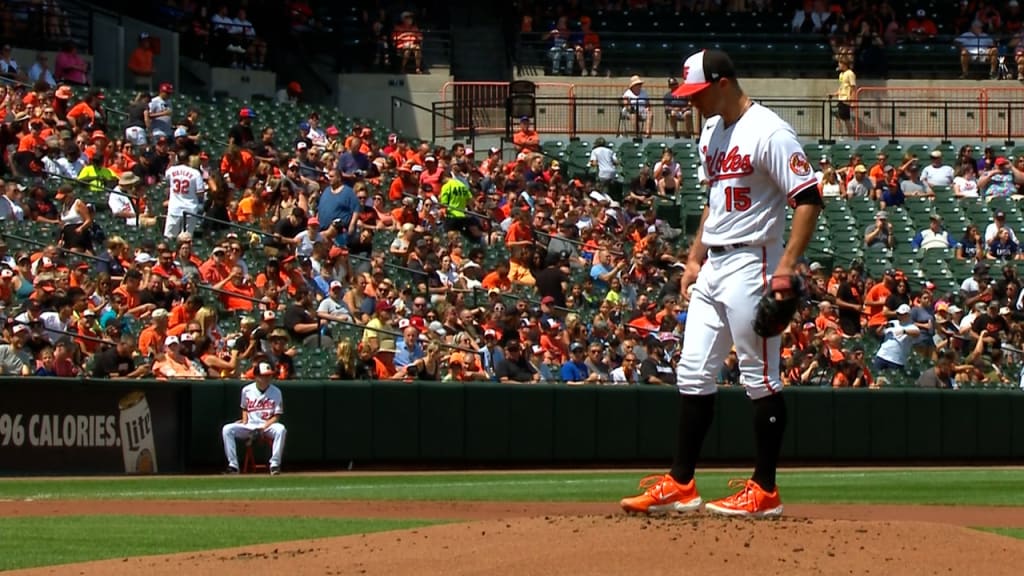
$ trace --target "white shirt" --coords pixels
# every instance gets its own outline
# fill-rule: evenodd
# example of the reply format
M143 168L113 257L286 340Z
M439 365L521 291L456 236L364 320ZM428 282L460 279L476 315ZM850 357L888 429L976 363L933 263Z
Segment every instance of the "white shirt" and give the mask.
M129 197L122 193L119 187L115 187L108 195L108 207L115 216L124 212L128 212L135 216L138 216L136 210ZM137 226L137 218L132 217L124 219L127 226Z
M82 155L76 161L72 162L63 157L58 159L57 162L58 166L63 170L62 175L68 178L77 179L78 175L87 163L84 155Z
M215 14L210 18L212 31L223 30L229 33L234 23L230 17L222 16L218 14Z
M596 164L598 171L598 178L604 180L616 178L617 172L616 166L618 161L615 152L606 146L600 146L593 149L590 154L589 160L591 164Z
M840 184L837 182L833 183L823 183L821 186L822 196L826 198L836 198L840 197L841 189Z
M47 83L51 88L56 87L56 82L50 70L42 66L37 61L30 69L28 75L30 82L34 83L41 79Z
M310 128L307 134L307 138L312 142L313 146L323 148L327 146L328 142L325 133L321 129L317 128Z
M640 112L641 114L645 114L650 103L650 99L645 89L640 89L638 93L634 93L632 90L628 89L623 93L622 99L626 101L629 107Z
M58 312L49 311L40 314L40 319L43 325L46 329L43 332L43 336L53 344L59 339L64 336L61 332L67 331L68 323L61 320Z
M257 385L254 381L242 388L240 408L248 413L248 424L252 426L261 426L276 415L283 414L283 398L280 389L271 383L265 391L260 391Z
M0 73L7 74L16 74L20 69L16 62L13 58L5 60L0 60Z
M978 184L976 179L968 179L962 176L958 176L953 179L953 183L955 187L959 187L960 197L971 198L975 198L979 197L979 191Z
M994 221L985 228L984 239L986 245L990 243L996 236L1000 228ZM1002 226L1007 229L1012 241L1019 244L1015 232L1011 226L1006 225Z
M321 233L317 232L315 238L311 238L308 229L296 235L294 239L299 240L299 244L296 248L296 256L301 256L308 257L312 254L315 242L324 242L324 239Z
M24 209L19 205L11 200L5 195L0 195L0 219L5 220L19 221L19 222L24 220Z
M627 380L624 368L621 366L614 369L610 372L611 382L612 385L628 385L629 381ZM634 369L633 374L632 383L637 383L640 379L640 374L638 369Z
M918 249L924 250L950 248L948 232L944 230L934 231L930 227L921 231L921 241Z
M165 173L165 178L168 183L169 202L167 211L168 215L181 216L185 211L194 212L200 208L202 203L201 197L205 192L205 183L199 171L187 165L179 164L168 168Z
M148 108L151 119L150 127L151 131L154 136L163 135L171 138L173 130L171 123L171 108L170 103L158 96L151 99L149 103ZM158 117L153 116L157 114L162 114Z
M910 353L914 340L920 334L920 330L912 321L902 325L894 325L896 321L884 330L884 339L877 352L877 357L900 366L905 365Z
M921 172L921 180L932 187L938 186L945 187L951 186L954 179L954 171L951 166L941 165L937 167L933 165L928 165L923 168Z
M741 243L756 245L782 244L787 202L802 191L818 186L816 178L793 128L769 109L755 103L731 126L725 127L719 115L705 122L699 145L700 157L709 181L708 216L704 223L702 241L705 246L722 246Z
M235 34L240 34L249 37L254 37L255 35L254 27L250 21L246 19L235 18L233 21L235 27L231 32Z
M349 310L344 304L336 301L329 296L323 299L318 306L317 312L324 313L334 316L351 317Z

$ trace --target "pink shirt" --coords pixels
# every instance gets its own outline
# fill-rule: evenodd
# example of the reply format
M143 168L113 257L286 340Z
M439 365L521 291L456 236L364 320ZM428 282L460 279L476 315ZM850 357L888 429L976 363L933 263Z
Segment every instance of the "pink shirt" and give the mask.
M85 71L86 67L85 61L76 53L59 52L55 58L55 74L58 81L64 80L78 84L84 84L88 83Z

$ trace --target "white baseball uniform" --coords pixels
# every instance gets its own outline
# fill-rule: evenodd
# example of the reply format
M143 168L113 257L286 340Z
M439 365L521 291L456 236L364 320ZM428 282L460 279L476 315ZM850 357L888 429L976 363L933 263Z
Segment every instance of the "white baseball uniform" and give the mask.
M677 385L683 394L710 394L716 391L716 376L731 348L736 347L742 383L753 400L781 391L782 385L779 375L781 337L765 339L755 335L752 326L757 305L782 254L787 204L799 193L817 185L817 180L792 127L770 110L755 103L732 126L725 126L718 116L705 122L699 146L703 171L710 184L707 213L701 239L710 252L692 289L682 356L676 368Z
M184 212L199 213L202 209L202 197L205 192L205 183L200 171L184 164L178 164L168 168L165 173L165 179L168 185L168 203L164 234L165 238L176 238L179 233L183 231L193 232L199 222L198 218L189 217L186 221L186 227L182 228L181 222Z
M254 381L242 388L240 408L248 414L247 424L237 422L226 424L222 429L222 436L225 454L230 467L239 469L237 455L236 440L249 438L275 416L283 414L283 398L279 388L271 384L262 392ZM278 421L265 428L263 433L272 439L272 453L269 463L271 468L280 467L287 432L285 426Z

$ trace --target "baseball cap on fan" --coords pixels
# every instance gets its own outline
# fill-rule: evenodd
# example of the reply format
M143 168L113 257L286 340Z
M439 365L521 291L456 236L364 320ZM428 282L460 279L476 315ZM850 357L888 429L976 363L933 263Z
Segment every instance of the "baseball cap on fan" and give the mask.
M684 64L682 81L672 93L675 97L688 97L706 88L721 78L736 78L735 68L729 56L724 51L711 49L712 50L703 50L687 58Z

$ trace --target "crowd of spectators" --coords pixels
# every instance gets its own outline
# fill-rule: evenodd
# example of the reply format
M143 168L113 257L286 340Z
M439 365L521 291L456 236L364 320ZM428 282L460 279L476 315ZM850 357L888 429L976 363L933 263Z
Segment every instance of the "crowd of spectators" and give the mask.
M0 143L4 148L0 213L4 233L43 242L38 246L0 237L0 303L3 316L0 373L55 376L210 378L250 377L254 364L269 362L279 379L300 377L296 364L330 355L319 378L672 385L687 316L687 297L678 291L687 248L678 231L657 217L657 204L672 201L684 183L671 150L618 193L619 161L610 146L595 141L586 175L574 174L540 153L542 140L526 118L513 138L514 151L435 146L359 125L343 132L314 112L292 129L279 134L250 108L229 111L238 118L225 149L206 144L198 112L173 107L175 87L165 82L133 99L122 127L110 123L103 90L74 90L40 65L35 84L0 87ZM907 270L894 269L872 279L861 265L803 263L812 298L784 335L785 380L788 385L882 386L921 361L920 386L1005 385L1018 379L1011 369L1024 355L1021 286L1012 261L1022 258L1015 230L1000 210L955 239L937 214L911 237L897 237L888 215L915 197L1017 200L1024 194L1024 158L1004 158L989 150L977 160L966 146L951 166L941 156L864 159L855 155L845 167L820 158L821 191L827 203L864 200L877 206L876 222L863 231L865 251L886 254L902 243L922 251L942 249L974 266L956 294L942 293L929 281L912 289ZM729 357L717 378L724 385L738 382L736 359ZM411 70L421 63L411 50L400 65Z

